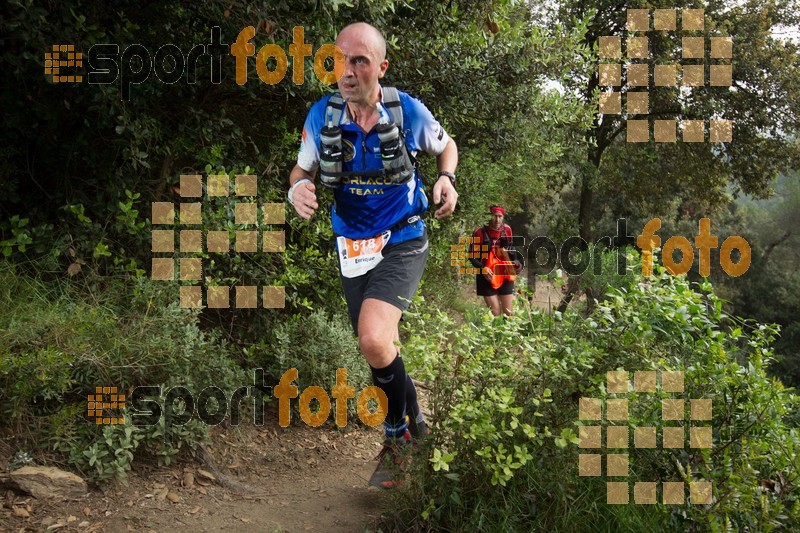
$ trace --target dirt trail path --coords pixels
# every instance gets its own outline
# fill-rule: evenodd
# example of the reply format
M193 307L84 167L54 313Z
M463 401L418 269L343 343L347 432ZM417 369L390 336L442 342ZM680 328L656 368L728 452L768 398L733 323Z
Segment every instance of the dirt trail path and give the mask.
M138 532L186 532L240 531L293 532L316 531L327 533L375 531L377 521L388 506L387 493L367 486L375 464L374 458L380 449L382 436L380 429L360 428L341 433L329 422L320 428L310 428L294 418L291 426L285 430L277 425L277 414L272 409L263 428L244 423L238 428L215 428L212 432L213 444L208 449L214 463L222 474L252 489L244 494L223 487L206 477L200 463L185 461L166 467L139 464L129 475L129 485L116 484L102 491L94 490L83 501L66 503L47 502L6 492L0 501L0 531ZM549 310L561 300L561 288L549 283L539 283L532 304ZM483 308L483 299L474 295L474 287L466 287L462 297ZM425 389L419 389L421 406L426 412ZM19 516L13 512L13 507L26 509L28 517ZM8 458L0 457L4 465Z
M536 306L544 310L550 310L559 305L564 295L559 284L548 282L537 282L536 287L536 292L531 301Z
M318 428L303 426L293 420L294 424L284 431L276 423L259 428L243 425L240 429L214 430L214 445L208 449L221 473L254 489L252 494L240 494L224 488L204 477L198 464L185 463L162 468L141 466L129 475L129 486L117 485L102 492L95 489L84 501L58 504L6 494L4 507L0 512L0 531L77 531L81 532L178 531L206 532L219 531L261 531L274 532L319 531L327 533L375 530L374 524L387 506L387 496L382 490L368 487L368 480L374 468L374 457L380 449L381 430L365 428L343 433L328 425ZM16 516L11 511L11 504L30 507L28 518ZM194 481L188 483L186 473L191 473Z

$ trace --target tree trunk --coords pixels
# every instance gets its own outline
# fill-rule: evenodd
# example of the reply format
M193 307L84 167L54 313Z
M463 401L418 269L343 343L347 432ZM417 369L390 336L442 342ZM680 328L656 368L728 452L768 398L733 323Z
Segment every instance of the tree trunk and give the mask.
M592 181L592 177L584 174L581 185L581 189L578 218L579 236L587 242L592 242L591 237L591 213L593 198Z
M577 294L579 287L579 277L570 277L568 281L568 288L566 293L563 297L557 309L561 313L565 312L569 304L573 298L575 294Z
M588 243L593 242L591 224L591 216L593 204L593 193L594 179L597 174L601 155L601 151L597 149L588 153L588 163L582 177L579 205L578 222L579 236ZM559 305L558 310L563 313L566 309L580 286L579 277L570 277L567 291ZM592 308L594 303L593 301L589 301L589 307ZM587 291L587 299L592 300L591 296Z
M770 256L776 247L782 243L786 240L791 236L791 231L786 231L783 236L779 238L775 241L769 244L765 249L765 251L762 257L762 264L766 264L769 260Z

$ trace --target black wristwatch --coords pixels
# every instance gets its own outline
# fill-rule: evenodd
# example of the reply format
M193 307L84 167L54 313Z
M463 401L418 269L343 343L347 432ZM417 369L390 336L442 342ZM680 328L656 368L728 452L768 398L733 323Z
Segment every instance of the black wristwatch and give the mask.
M454 173L446 171L439 171L438 175L439 177L443 175L448 177L453 187L455 187L456 181L456 177Z

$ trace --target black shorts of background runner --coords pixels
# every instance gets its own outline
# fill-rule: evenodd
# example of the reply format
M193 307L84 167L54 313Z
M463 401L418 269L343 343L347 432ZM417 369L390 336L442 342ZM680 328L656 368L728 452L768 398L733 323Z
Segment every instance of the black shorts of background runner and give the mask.
M494 289L491 285L485 278L483 275L476 275L476 279L477 295L480 296L509 295L514 293L515 282L506 279L503 284L498 289Z
M355 278L347 278L341 275L341 267L339 267L341 281L354 333L358 336L358 319L363 299L372 298L387 302L404 311L409 307L410 302L418 287L423 274L428 255L427 231L423 236L396 244L389 244L382 251L383 259L376 267L364 274Z

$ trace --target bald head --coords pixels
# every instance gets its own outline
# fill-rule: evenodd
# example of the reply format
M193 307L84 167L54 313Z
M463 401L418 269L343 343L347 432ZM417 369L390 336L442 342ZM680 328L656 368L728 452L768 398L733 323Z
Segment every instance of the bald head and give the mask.
M383 36L379 30L370 24L362 22L357 22L349 25L342 29L337 37L336 43L338 46L343 39L352 39L363 42L375 55L375 59L380 62L384 60L386 56L386 42Z

